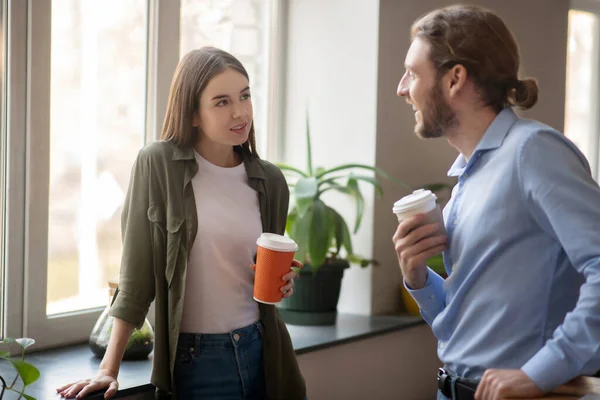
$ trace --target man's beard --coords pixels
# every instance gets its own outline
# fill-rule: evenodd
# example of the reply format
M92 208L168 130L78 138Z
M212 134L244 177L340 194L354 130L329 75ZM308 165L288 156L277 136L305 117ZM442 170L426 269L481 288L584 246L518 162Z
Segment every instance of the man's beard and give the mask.
M456 126L457 122L456 114L449 106L444 99L441 87L441 80L439 80L431 90L428 98L422 110L420 110L421 118L421 122L415 126L415 132L421 139L436 138L444 136L448 130Z

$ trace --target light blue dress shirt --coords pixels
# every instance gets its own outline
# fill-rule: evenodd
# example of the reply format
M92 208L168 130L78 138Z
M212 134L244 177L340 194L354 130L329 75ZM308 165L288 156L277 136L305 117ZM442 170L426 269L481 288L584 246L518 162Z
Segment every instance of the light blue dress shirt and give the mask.
M554 129L535 121L521 119L509 108L505 108L490 125L469 161L460 154L447 175L459 177L443 213L449 240L449 249L443 253L445 266L449 277L445 280L430 269L424 289L410 291L438 340L438 356L445 365L460 376L479 379L487 368L521 369L545 392L579 375L593 373L600 369L600 189L591 176L588 163L576 146Z

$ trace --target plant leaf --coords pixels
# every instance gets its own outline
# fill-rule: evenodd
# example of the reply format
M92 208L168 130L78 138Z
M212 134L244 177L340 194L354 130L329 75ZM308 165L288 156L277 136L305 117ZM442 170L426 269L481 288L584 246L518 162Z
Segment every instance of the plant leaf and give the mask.
M35 344L35 340L31 338L20 338L15 341L24 349L26 349L32 345Z
M10 344L17 343L15 339L13 338L7 337L0 341L0 344Z
M319 197L324 193L329 190L336 190L345 194L352 194L346 187L333 182L329 182L327 186L319 190L318 194L317 192L317 197Z
M314 199L310 198L305 198L307 199L296 199L296 207L298 211L299 218L303 218L312 205Z
M288 214L286 221L286 226L285 230L292 239L295 235L295 230L296 224L298 217L298 212L296 208L294 207Z
M14 367L17 371L22 380L24 385L27 386L34 382L38 379L40 375L40 371L33 365L21 360L11 358L7 359Z
M303 263L307 263L307 257L309 246L309 242L310 228L312 213L312 207L309 207L306 213L302 216L298 216L297 221L296 219L293 235L290 232L290 237L295 240L298 246L298 249L295 255L296 258Z
M349 177L358 181L362 181L367 182L373 185L377 191L379 195L379 196L383 196L383 189L379 181L375 178L370 176L362 175L357 175L351 174Z
M330 224L330 220L327 216L327 212L325 204L321 200L317 200L313 203L310 227L309 238L309 254L314 274L322 266L326 258L328 250L330 246L331 239L330 235L332 231Z
M343 217L335 210L331 209L331 210L335 216L336 229L339 233L336 234L336 240L339 238L341 245L345 248L347 255L351 255L353 252L353 248L350 233L347 225Z
M297 183L294 192L294 197L296 201L296 206L298 213L300 217L304 217L307 211L311 206L317 193L317 181L313 176L308 178L300 178Z
M306 111L306 127L307 149L307 168L309 176L313 176L312 152L311 146L310 129L309 119L308 108Z
M317 179L321 179L325 176L335 172L338 172L350 169L362 169L372 171L381 176L403 187L412 191L412 188L407 184L401 181L394 178L381 169L363 164L346 164L336 167L332 168L316 176Z
M10 352L0 352L0 358L6 358L10 357Z
M27 400L37 400L36 398L28 395L24 393L20 393L22 392L19 390L13 389L15 388L11 388L7 390L10 390L18 394Z
M310 198L308 199L314 198L317 193L318 186L317 181L314 177L309 177L307 178L300 178L296 183L295 192L294 190L294 195L296 199L305 199Z
M351 191L356 203L356 217L354 229L354 233L356 234L360 226L362 220L364 209L364 199L361 192L357 182L355 178L350 178L347 184L347 188Z
M293 172L301 176L302 177L306 177L310 176L307 173L289 165L280 163L276 163L275 165L280 168L283 172Z

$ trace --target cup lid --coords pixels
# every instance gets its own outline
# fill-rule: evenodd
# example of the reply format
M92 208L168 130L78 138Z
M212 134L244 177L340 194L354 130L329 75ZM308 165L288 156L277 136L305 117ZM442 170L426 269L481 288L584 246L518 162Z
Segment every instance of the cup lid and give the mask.
M428 203L432 201L434 202L437 200L437 196L429 190L425 189L420 189L413 191L413 193L402 198L394 203L393 210L394 213L398 213L410 209L417 208Z
M276 251L289 252L293 252L297 251L298 247L295 241L288 237L276 234L270 233L262 233L260 237L258 238L256 243L261 247Z

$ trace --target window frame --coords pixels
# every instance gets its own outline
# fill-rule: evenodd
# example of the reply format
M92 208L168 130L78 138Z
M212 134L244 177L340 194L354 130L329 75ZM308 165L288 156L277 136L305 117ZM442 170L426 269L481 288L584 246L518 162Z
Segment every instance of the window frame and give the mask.
M50 316L46 315L47 288L50 139L51 0L8 1L8 34L7 103L13 106L8 108L7 123L6 175L7 191L5 225L11 237L6 237L5 250L6 271L5 335L16 337L26 336L36 339L36 350L85 342L104 307ZM180 59L179 46L172 45L179 42L181 0L146 0L148 9L146 61L146 109L144 135L146 142L159 139L167 104L170 86L175 68ZM268 97L267 153L271 157L279 155L278 140L273 139L280 130L281 103L284 59L283 46L285 40L283 18L287 11L287 0L268 0L272 12L269 36Z
M592 149L592 153L589 162L593 177L598 181L600 178L600 71L600 44L600 23L595 34L595 46L594 51L596 63L591 69L596 72L593 77L592 87L597 88L593 93L593 98L591 104L596 104L596 111L592 121L592 130L598 134L593 138ZM593 14L600 20L600 1L594 0L571 0L570 6L570 10L582 11Z
M7 0L0 0L0 73L0 154L0 251L0 299L2 300L0 308L0 336L4 336L4 316L6 312L4 305L6 304L5 297L5 261L4 241L6 236L5 223L5 212L6 206L5 202L6 196L6 180L5 176L6 168L6 148L7 144L6 129L7 124L6 119L7 113L6 108L7 92L6 88L7 76L7 46L8 20L7 16L8 8Z

